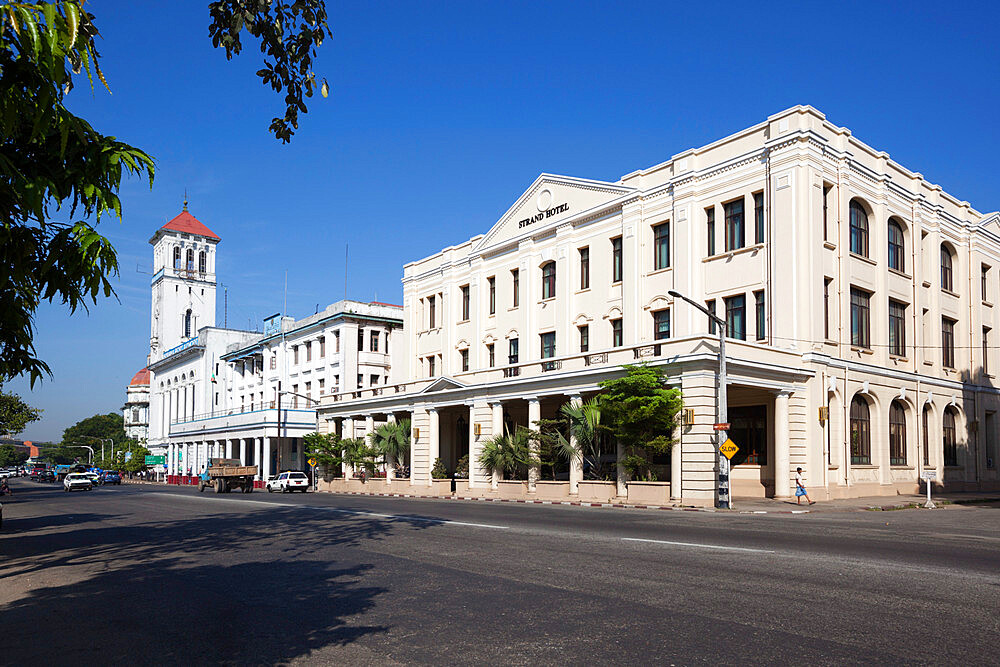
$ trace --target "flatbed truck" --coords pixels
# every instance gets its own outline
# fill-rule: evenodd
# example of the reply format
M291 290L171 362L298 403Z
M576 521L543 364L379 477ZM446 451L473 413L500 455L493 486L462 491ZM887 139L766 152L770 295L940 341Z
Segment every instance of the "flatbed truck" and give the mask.
M252 493L254 484L254 479L259 471L257 466L244 466L239 459L212 458L208 466L199 477L198 486L200 492L209 487L214 488L216 493L227 493L238 489L244 493Z

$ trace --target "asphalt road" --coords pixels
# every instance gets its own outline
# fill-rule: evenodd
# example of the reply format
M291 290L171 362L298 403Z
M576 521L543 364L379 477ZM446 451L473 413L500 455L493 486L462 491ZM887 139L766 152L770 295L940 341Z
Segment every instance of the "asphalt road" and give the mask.
M196 489L126 486L66 494L58 487L15 480L0 533L0 664L136 663L532 664L557 662L599 664L793 664L997 664L1000 635L1000 506L790 515L742 515L329 495L199 494Z

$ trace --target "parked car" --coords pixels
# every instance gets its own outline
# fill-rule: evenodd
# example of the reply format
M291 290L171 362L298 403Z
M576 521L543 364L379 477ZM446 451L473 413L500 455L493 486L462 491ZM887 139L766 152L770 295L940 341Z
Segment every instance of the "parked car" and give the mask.
M15 474L12 470L4 468L5 469L0 469L0 479L5 479L10 478L15 476Z
M51 470L46 470L39 473L38 480L39 482L52 483L56 482L56 477L55 473Z
M83 490L89 491L93 489L93 483L91 478L88 473L69 473L63 480L64 491Z
M308 491L309 483L308 478L305 473L292 471L280 473L277 477L272 477L267 480L266 487L269 492L279 491L283 493L287 492L300 491L304 493Z
M120 485L122 480L122 479L119 473L115 471L105 471L101 476L101 484L104 485L111 484Z

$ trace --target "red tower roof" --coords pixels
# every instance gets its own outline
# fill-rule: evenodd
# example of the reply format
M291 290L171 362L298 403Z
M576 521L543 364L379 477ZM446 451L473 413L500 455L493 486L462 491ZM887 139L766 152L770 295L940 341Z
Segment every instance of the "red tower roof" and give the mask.
M135 374L129 384L129 386L146 385L150 385L150 374L148 368L143 368Z
M218 240L221 238L213 232L188 212L186 208L180 214L170 221L165 224L161 229L193 234Z

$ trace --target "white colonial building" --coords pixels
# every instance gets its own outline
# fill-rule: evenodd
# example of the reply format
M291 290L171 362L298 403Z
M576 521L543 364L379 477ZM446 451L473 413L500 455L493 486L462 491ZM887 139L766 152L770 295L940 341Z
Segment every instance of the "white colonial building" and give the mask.
M143 368L134 375L129 384L126 391L126 401L122 409L123 413L124 427L126 437L134 439L142 444L148 440L149 413L149 380L150 374L148 368Z
M240 458L247 465L258 465L262 478L282 469L306 469L301 437L316 430L315 404L329 392L383 386L391 380L390 351L401 343L402 307L387 304L341 301L299 321L277 314L265 320L263 333L215 327L215 251L221 238L187 212L186 203L184 211L157 231L150 242L154 247L150 352L150 447L166 453L169 476L197 475L212 457Z
M619 375L621 365L641 361L662 368L670 383L684 393L685 418L669 460L661 461L660 492L683 502L710 504L715 499L715 380L718 342L706 316L669 292L677 291L724 317L728 324L728 433L739 446L733 473L734 496L790 496L796 469L801 466L811 495L824 498L916 491L925 468L953 490L997 486L997 345L1000 316L1000 218L982 213L857 139L810 106L798 106L775 115L758 125L612 182L542 174L487 232L403 267L405 359L392 362L406 377L387 389L363 387L324 396L319 410L320 428L349 436L368 432L383 420L412 416L411 485L432 485L431 468L438 457L451 472L464 454L472 458L468 491L490 496L505 489L475 463L484 439L506 428L554 416L561 404L595 395L600 381ZM609 490L587 480L577 462L562 477L523 484L528 494L597 497ZM652 493L647 483L613 487L610 494L644 499Z

